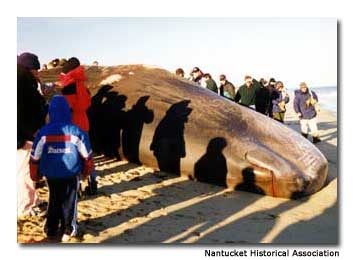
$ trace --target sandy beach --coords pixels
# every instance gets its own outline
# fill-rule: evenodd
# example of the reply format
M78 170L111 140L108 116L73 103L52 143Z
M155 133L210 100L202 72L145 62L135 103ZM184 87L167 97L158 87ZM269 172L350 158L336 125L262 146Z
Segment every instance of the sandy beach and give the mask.
M326 184L319 192L299 200L284 199L238 191L231 191L212 185L191 181L184 177L179 177L156 171L150 167L136 165L123 161L108 160L102 157L95 158L99 189L98 194L81 199L78 206L79 236L71 240L72 243L149 243L240 243L253 244L257 243L302 244L332 244L339 243L337 189L337 120L335 114L322 110L318 117L320 135L322 142L316 145L329 161L329 174ZM43 234L44 217L29 217L17 220L18 224L17 230L19 243L33 243L48 242ZM286 116L286 125L299 132L298 121L292 109L292 99ZM47 187L39 188L41 199L48 199Z

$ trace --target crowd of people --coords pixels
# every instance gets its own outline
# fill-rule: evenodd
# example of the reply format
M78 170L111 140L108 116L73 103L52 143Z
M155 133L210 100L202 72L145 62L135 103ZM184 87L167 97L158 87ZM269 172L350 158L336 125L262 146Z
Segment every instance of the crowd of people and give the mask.
M277 81L272 77L268 81L262 78L259 81L248 75L245 76L244 83L239 87L235 87L231 82L227 80L226 75L222 74L219 77L220 85L218 85L209 73L203 73L199 67L194 67L190 73L187 79L196 83L200 86L216 93L221 96L241 105L255 110L280 122L284 123L286 107L290 100L289 95L282 81ZM318 98L315 92L310 89L304 81L299 84L299 89L295 91L295 96L293 105L295 111L298 115L301 127L301 134L307 139L310 132L313 143L317 143L321 141L319 137L316 118L318 111ZM182 68L178 68L174 73L179 77L185 78L185 73Z
M62 241L67 241L72 237L77 235L77 204L80 185L80 181L88 179L87 194L95 194L97 190L96 174L94 167L91 147L88 134L89 128L89 121L86 113L91 104L90 94L85 85L86 78L84 68L76 57L72 57L63 64L62 71L56 84L61 90L61 95L54 95L48 106L40 90L44 91L46 84L41 82L38 72L40 64L37 56L31 53L23 53L17 57L17 154L18 216L35 215L41 214L41 211L46 211L45 233L50 238L60 236ZM49 190L49 202L46 208L42 206L34 184L44 176Z
M96 173L93 162L93 154L89 138L90 123L87 114L91 104L90 94L85 85L86 77L84 68L80 63L79 59L73 57L60 63L61 71L58 80L55 84L61 91L61 95L54 95L48 105L43 95L47 88L53 87L53 84L43 84L39 76L40 64L38 57L31 53L23 53L17 57L17 158L18 216L36 215L45 210L46 214L45 233L50 238L59 236L63 242L77 235L77 205L80 182L87 179L88 183L86 192L90 195L97 193ZM267 82L264 78L258 81L249 76L245 76L245 83L237 89L224 75L219 75L220 87L209 73L203 73L199 68L195 67L190 74L190 79L201 86L241 105L252 108L279 121L284 123L285 104L289 102L289 97L282 82L271 79ZM310 90L305 83L300 83L300 89L295 92L294 108L300 119L302 135L307 138L309 129L315 143L320 141L316 124L317 106L318 99L316 94ZM43 177L45 177L49 191L49 203L43 206L36 191L35 183ZM180 77L184 77L184 69L177 69L176 74Z

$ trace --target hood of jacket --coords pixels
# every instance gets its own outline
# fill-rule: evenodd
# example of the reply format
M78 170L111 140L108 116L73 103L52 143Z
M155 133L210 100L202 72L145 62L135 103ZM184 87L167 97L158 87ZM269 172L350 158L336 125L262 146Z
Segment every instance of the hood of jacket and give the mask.
M295 90L295 93L294 91L295 95L302 95L307 96L309 94L309 90L307 88L307 91L305 93L300 90Z
M83 66L80 66L72 70L65 74L63 73L59 75L59 79L62 85L65 86L75 82L79 82L86 81L87 79L85 75L84 68Z
M58 95L54 95L50 103L48 111L49 113L50 123L71 123L71 113L69 105L65 97Z

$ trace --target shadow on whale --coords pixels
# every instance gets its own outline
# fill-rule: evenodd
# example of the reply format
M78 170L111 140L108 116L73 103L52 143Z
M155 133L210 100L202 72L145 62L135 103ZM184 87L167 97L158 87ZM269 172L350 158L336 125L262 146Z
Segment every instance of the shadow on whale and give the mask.
M299 134L286 126L250 109L241 106L219 96L213 92L197 86L192 82L177 77L171 73L162 69L141 65L107 66L86 67L87 85L93 95L92 107L89 114L93 132L92 137L93 146L103 150L108 149L110 155L122 157L132 162L144 164L164 171L187 176L202 181L228 187L277 197L296 198L311 194L319 190L325 183L328 172L328 162L319 150ZM41 72L44 81L55 81L58 74L58 70ZM109 148L102 149L101 144L106 144Z

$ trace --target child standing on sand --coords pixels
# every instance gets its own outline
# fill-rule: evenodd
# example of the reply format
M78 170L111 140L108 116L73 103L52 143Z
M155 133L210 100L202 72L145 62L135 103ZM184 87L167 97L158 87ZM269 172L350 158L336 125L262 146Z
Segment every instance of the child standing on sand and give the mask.
M93 167L92 154L91 148L89 142L88 135L81 130L71 122L71 115L70 108L65 97L56 95L52 99L49 106L49 123L40 129L35 138L31 152L30 167L30 173L32 181L36 181L40 178L40 174L46 177L49 190L49 204L47 214L47 220L45 229L47 236L52 238L62 234L62 242L68 241L72 237L77 235L77 205L80 173L84 179L91 173Z

